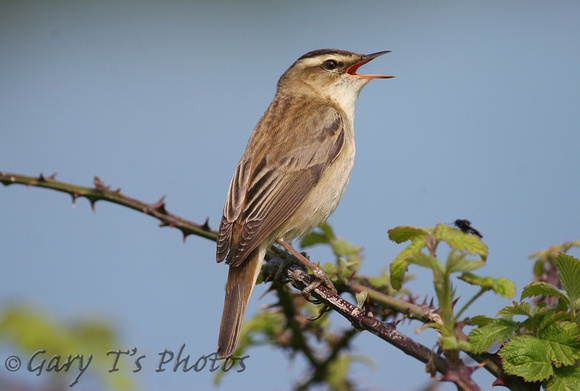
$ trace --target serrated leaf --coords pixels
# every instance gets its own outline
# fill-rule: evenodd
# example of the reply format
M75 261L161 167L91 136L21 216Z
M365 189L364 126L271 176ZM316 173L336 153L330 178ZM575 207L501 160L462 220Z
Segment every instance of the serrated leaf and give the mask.
M435 239L444 241L452 248L472 254L479 255L484 262L486 260L488 252L487 246L477 236L464 233L449 226L444 224L437 224L434 235Z
M552 324L558 324L564 321L569 321L570 319L569 314L564 311L568 311L566 305L564 310L559 310L555 308L545 309L538 311L533 311L537 313L534 316L534 322L536 326L535 330L541 331L547 327Z
M494 278L494 292L498 294L503 297L509 298L513 297L516 293L516 286L512 281L502 277Z
M560 278L564 289L567 293L570 303L575 303L580 297L580 261L574 257L564 254L560 254L557 258L557 266Z
M444 270L443 265L434 257L420 253L419 253L407 258L408 262L437 271L443 274Z
M538 337L542 339L545 343L548 357L556 367L573 365L576 360L580 358L580 351L579 330L578 325L574 322L562 322L560 323L552 323L538 333Z
M555 375L550 379L542 384L546 391L573 391L580 390L580 366L576 365L576 366L563 367L554 369Z
M493 285L493 278L491 277L484 277L480 276L470 273L464 273L463 275L458 278L472 285L476 285L488 290L492 289Z
M472 316L471 319L472 323L477 326L480 327L484 326L494 321L495 321L495 319L482 315Z
M540 340L532 336L525 335L514 337L500 349L499 354L501 356L504 368L507 373L522 377L527 381L539 381L547 379L553 375L554 371L547 353L545 344Z
M493 319L492 321L481 327L472 330L469 334L469 340L472 347L471 352L478 353L486 352L496 341L502 343L512 336L513 332L518 328L517 322L504 319Z
M419 254L424 245L426 244L427 238L426 236L422 237L418 237L410 244L395 258L391 264L390 268L391 276L391 284L393 288L397 290L401 289L404 279L404 275L408 267L408 263L407 259L412 256Z
M528 317L532 316L532 309L529 303L524 302L520 303L514 303L514 306L508 306L501 309L497 312L497 316L510 316L519 315L528 316Z
M468 283L473 285L477 285L484 289L489 290L493 290L495 293L507 298L514 297L516 289L514 283L508 279L502 278L483 277L475 275L471 273L464 273L459 278L464 281Z
M525 298L530 297L542 295L549 296L561 297L568 300L567 296L566 296L565 292L559 290L555 287L549 284L542 282L533 282L527 286L522 290L521 301Z
M404 276L406 272L408 267L408 263L406 260L396 259L391 263L390 268L390 278L392 287L396 290L402 289L402 284L404 280Z
M402 243L409 240L412 240L420 236L426 236L430 233L424 229L416 227L410 226L400 226L392 229L388 230L388 235L391 240L397 243Z

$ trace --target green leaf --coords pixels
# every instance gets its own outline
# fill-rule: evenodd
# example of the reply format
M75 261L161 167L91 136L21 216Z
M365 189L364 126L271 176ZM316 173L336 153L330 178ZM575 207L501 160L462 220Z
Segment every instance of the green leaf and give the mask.
M472 320L473 324L479 327L481 327L493 322L496 319L482 315L479 315L471 317L471 322Z
M544 267L544 261L540 259L538 259L534 264L533 269L533 273L535 277L539 277L540 276L544 273L545 268Z
M408 262L406 260L396 259L390 264L390 275L391 283L392 287L396 290L400 290L402 288L402 284L404 280L404 276L407 270L408 266Z
M357 363L361 363L371 368L375 366L374 362L369 358L365 356L352 354L341 354L339 356L329 361L327 365L327 373L324 377L324 381L328 383L328 389L333 390L340 390L351 389L352 380L349 379L348 375L352 373L352 364Z
M482 260L486 260L488 252L487 246L477 236L464 233L449 226L444 224L438 224L435 229L434 235L435 239L444 241L452 248L480 256Z
M509 298L513 297L516 293L516 286L512 281L502 277L494 278L494 292L498 294L503 297Z
M547 355L556 367L573 365L576 360L580 358L580 351L579 330L577 322L569 322L552 323L538 333L538 337L541 338L546 345Z
M534 337L527 335L513 337L513 338L500 349L499 354L501 356L505 371L510 374L516 375L522 377L527 381L538 381L547 379L555 374L549 358L545 343Z
M444 268L442 264L434 257L420 253L419 253L407 258L408 262L424 267L429 268L435 271L442 273L444 272Z
M0 313L0 339L4 342L9 342L12 346L25 352L31 353L40 349L46 350L46 355L57 355L65 357L71 354L94 355L89 370L96 379L104 381L104 389L113 390L128 390L133 389L132 379L121 371L110 374L107 370L111 368L111 359L104 354L110 350L117 350L120 344L112 327L101 318L87 319L80 319L73 323L63 322L53 319L36 308L28 308L23 305L6 306ZM64 378L69 385L74 382L74 378Z
M521 301L525 298L530 297L542 295L548 296L561 297L568 300L568 298L565 292L559 290L555 287L549 284L542 282L533 282L527 286L522 290Z
M448 268L448 272L452 273L459 272L467 272L475 270L480 268L484 266L485 262L481 260L471 260L463 258L449 267Z
M367 290L363 290L365 291L357 292L355 295L357 302L357 306L362 309L363 308L368 296L368 292Z
M331 239L337 238L332 227L328 222L324 222L324 223L319 224L318 228L323 232L325 236Z
M544 329L553 324L559 324L565 321L569 321L570 317L568 313L554 308L549 309L545 308L540 309L536 306L533 311L533 316L535 328L531 331L535 331L540 332ZM568 310L566 308L564 311Z
M393 288L397 290L401 289L404 278L405 273L408 267L408 258L415 255L420 254L421 250L426 243L428 237L424 236L422 237L417 237L395 258L391 264L390 270L391 274L391 284Z
M381 288L390 286L390 278L389 271L385 269L384 269L380 275L369 276L368 278L370 283L372 284L372 287L378 290L381 290Z
M508 306L503 308L498 311L497 316L508 316L521 315L530 317L533 315L533 311L529 303L523 302L521 303L514 303L514 306Z
M488 351L489 349L496 341L502 343L512 336L513 332L518 328L517 322L504 319L493 319L492 321L481 327L472 330L469 334L469 338L472 348L471 352L480 353Z
M427 230L416 227L410 226L400 226L389 230L388 231L389 238L397 243L402 243L409 240L413 240L420 236L426 236L430 234Z
M318 232L311 232L302 238L300 245L303 248L305 248L313 246L319 244L329 244L329 238L325 235L322 234Z
M300 244L302 248L309 247L318 244L328 244L332 242L336 237L332 228L328 223L321 223L318 227L319 231L314 231L303 237Z
M550 379L542 384L546 391L573 391L580 390L580 365L564 367L554 369L555 375Z
M479 286L484 289L488 290L492 290L503 297L509 298L514 296L516 291L515 284L509 280L504 278L500 278L484 277L478 276L471 273L464 273L459 278L464 281L470 284Z
M361 258L362 263L362 256L360 256L361 252L362 252L363 248L355 245L343 239L333 239L331 242L334 251L336 255L341 256L345 256L349 257L358 256Z
M580 261L574 257L564 254L560 254L557 258L557 266L560 278L564 289L567 293L569 300L572 306L580 297Z

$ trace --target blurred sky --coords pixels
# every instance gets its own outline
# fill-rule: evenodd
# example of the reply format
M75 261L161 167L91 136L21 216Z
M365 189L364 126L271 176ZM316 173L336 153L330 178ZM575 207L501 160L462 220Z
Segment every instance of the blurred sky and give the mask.
M278 77L302 54L317 48L337 48L365 53L387 50L393 51L365 66L366 72L396 75L396 79L372 81L360 94L356 117L357 157L351 181L340 206L330 220L338 235L366 248L362 274L379 273L404 247L387 240L387 229L400 225L432 226L466 217L483 233L490 255L482 274L507 277L517 283L518 295L531 278L529 254L552 244L580 238L580 3L576 1L428 2L223 2L1 1L0 12L0 170L31 175L58 173L58 180L90 186L94 175L130 196L153 203L165 194L168 211L217 228L230 178L253 127L273 97ZM213 373L155 373L157 354L165 349L177 351L184 342L192 358L215 351L227 266L216 264L214 242L191 236L183 245L180 231L158 227L155 219L100 201L94 215L85 199L71 209L70 196L46 190L13 186L0 188L0 306L18 300L63 320L95 315L111 321L119 331L125 348L136 347L150 359L139 374L129 374L143 390L211 388ZM366 389L415 390L428 381L421 364L367 333L360 334L353 352L372 356L375 369L355 365L356 378ZM264 347L251 350L245 373L226 375L221 389L288 389L304 365L299 359L292 365L278 352ZM491 315L511 301L488 294L468 313ZM409 285L416 294L432 295L430 276L412 268L418 278ZM249 316L272 299L257 300L266 286L257 287L247 312ZM311 252L322 264L330 259L329 251L316 249ZM494 380L479 370L476 378L484 389ZM431 348L434 333L427 331L417 338ZM348 321L336 316L337 327L349 327ZM401 330L414 337L414 324ZM90 389L81 381L74 390ZM473 290L458 290L468 298Z

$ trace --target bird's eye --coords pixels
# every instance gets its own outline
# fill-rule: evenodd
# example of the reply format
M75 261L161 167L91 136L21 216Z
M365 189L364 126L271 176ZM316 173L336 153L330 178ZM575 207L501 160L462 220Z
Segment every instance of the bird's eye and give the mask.
M328 70L333 70L337 68L338 67L338 63L334 60L330 59L324 62L324 68Z

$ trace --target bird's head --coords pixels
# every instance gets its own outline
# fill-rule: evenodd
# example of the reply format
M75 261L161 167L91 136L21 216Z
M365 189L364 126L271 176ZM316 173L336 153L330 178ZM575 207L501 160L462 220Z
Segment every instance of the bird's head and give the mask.
M380 56L390 51L383 51L366 55L335 49L320 49L308 53L299 58L282 76L278 83L278 91L288 92L294 94L300 93L334 101L343 107L354 105L361 89L372 79L392 78L393 76L373 74L356 74L359 67Z

